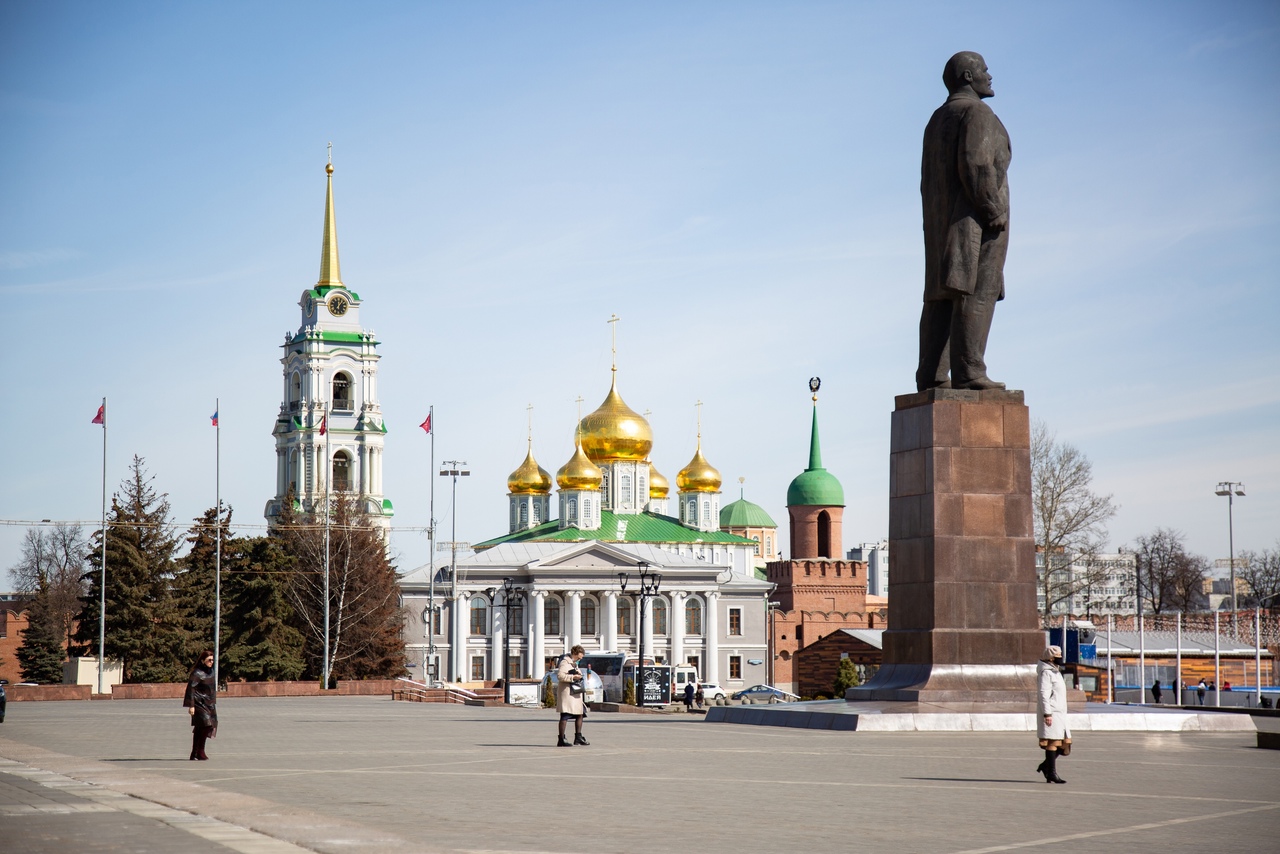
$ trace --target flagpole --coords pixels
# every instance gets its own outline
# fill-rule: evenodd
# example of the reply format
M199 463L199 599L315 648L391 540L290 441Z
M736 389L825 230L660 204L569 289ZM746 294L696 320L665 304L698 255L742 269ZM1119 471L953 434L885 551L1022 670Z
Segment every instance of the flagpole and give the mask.
M322 422L325 429L325 462L324 466L325 492L325 541L323 593L324 603L324 634L322 675L323 681L322 690L329 689L330 673L330 521L331 500L330 487L331 483L330 436L331 431L327 423L327 417L330 412L327 406Z
M102 422L103 432L102 494L101 503L101 560L99 632L98 676L98 694L104 694L104 672L105 614L106 558L107 533L106 520L106 500L107 492L106 483L107 461L107 424L106 411L107 399L104 395L102 406L103 418Z
M215 525L216 534L215 557L215 603L214 636L214 667L213 671L215 692L219 683L220 641L220 573L221 545L221 512L220 489L220 399L215 397L215 480L216 502Z
M434 627L435 621L434 582L436 570L434 564L435 553L434 544L435 523L434 510L434 488L435 476L434 449L434 407L430 405L428 419L430 439L430 460L429 479L430 483L429 516L429 613L427 629L428 639L428 667L433 667L435 663ZM428 674L424 673L424 683L433 684L435 680L428 678Z

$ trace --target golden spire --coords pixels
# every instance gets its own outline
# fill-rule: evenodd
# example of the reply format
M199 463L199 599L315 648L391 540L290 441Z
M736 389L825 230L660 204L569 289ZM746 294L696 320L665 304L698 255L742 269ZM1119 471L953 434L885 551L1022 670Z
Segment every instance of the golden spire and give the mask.
M701 451L701 413L702 401L697 401L696 406L698 411L697 444L693 459L677 474L677 485L682 492L700 492L719 493L722 482L721 473L707 462Z
M529 413L528 443L527 454L524 462L508 477L508 484L509 492L513 494L549 494L552 486L552 476L536 462L532 450L532 413L533 407L531 403L527 408Z
M326 167L327 183L326 202L322 245L320 275L316 287L327 286L342 287L336 229L336 221L333 198L332 177L333 172L332 157L332 143L328 143L329 157Z
M603 478L603 472L588 457L583 449L581 434L579 427L575 440L575 452L571 459L557 472L556 481L561 491L599 491ZM582 398L578 397L579 412L580 414Z

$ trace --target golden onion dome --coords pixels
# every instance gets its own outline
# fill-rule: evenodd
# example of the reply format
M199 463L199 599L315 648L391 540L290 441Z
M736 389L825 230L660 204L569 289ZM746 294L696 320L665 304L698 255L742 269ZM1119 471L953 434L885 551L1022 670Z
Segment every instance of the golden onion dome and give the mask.
M649 464L649 498L667 498L669 493L669 483L665 476L661 475L653 465L651 461Z
M628 407L617 392L615 372L607 398L596 410L582 419L579 425L582 447L589 458L594 462L625 460L645 461L652 448L653 440L651 427L645 418Z
M523 463L509 475L507 482L510 494L549 494L552 487L552 476L538 464L533 456L531 442L527 455Z
M715 493L720 491L722 480L720 473L706 461L702 453L699 440L697 449L691 461L677 474L677 484L681 492L698 492Z
M588 457L584 451L580 440L575 446L575 452L573 456L557 473L556 480L561 491L596 491L600 489L603 477L602 471Z

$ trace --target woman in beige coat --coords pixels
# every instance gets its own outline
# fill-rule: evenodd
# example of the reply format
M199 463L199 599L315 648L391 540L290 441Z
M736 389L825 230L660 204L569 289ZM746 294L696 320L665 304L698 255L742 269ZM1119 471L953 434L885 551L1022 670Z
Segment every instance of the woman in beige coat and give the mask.
M585 746L590 745L582 733L585 708L581 693L573 694L573 686L582 684L583 678L577 668L577 662L586 654L582 645L574 645L567 656L562 657L557 670L557 710L559 714L559 736L557 746L566 747L577 745ZM566 740L566 727L569 720L575 721L575 737L572 745Z
M1039 746L1045 751L1045 760L1035 769L1043 774L1047 783L1062 784L1066 782L1056 774L1056 762L1058 755L1067 753L1071 741L1067 715L1067 702L1065 682L1059 669L1062 659L1062 652L1059 646L1050 646L1045 649L1041 660L1037 665L1037 701Z

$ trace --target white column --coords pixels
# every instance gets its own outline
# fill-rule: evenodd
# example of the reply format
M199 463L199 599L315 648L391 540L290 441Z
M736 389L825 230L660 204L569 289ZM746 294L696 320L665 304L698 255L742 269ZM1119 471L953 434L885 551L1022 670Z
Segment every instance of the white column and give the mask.
M653 634L653 606L656 599L652 597L646 604L644 616L637 628L639 633L642 633L646 655L654 658L656 663L656 649L654 645Z
M495 594L490 610L490 631L489 635L490 651L490 679L504 678L505 672L503 661L504 638L506 629L505 624L508 618L508 611L504 608L500 609L497 604L500 599L500 594Z
M670 595L669 624L668 628L671 642L672 665L684 663L684 601L685 593L677 592Z
M719 597L718 592L709 592L707 596L707 601L705 627L706 657L705 668L707 672L707 680L718 685L720 680L718 669L719 665L719 622L718 617Z
M529 598L530 619L529 640L530 655L529 670L533 678L540 679L545 675L544 661L545 657L545 645L544 641L545 623L545 593L536 590Z
M468 681L469 677L466 659L466 643L469 619L469 596L464 593L459 593L456 597L453 604L452 635L452 649L454 664L453 668L454 682Z
M617 618L618 602L618 594L614 592L606 592L602 598L603 606L605 610L604 621L604 649L609 650L618 650L618 622Z
M566 653L574 646L581 643L581 603L582 593L578 591L572 591L567 598L567 612L565 616L567 623Z

